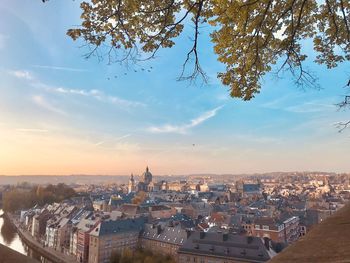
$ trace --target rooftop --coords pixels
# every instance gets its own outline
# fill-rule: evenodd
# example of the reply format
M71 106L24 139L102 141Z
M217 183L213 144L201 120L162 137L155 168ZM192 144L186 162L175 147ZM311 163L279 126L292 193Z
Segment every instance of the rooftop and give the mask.
M178 245L182 245L183 243L187 238L187 234L186 230L182 228L178 225L178 226L171 227L164 224L158 223L157 225L153 224L146 224L145 227L144 231L142 233L142 237L146 239L149 239Z
M261 238L240 236L231 234L218 233L214 233L194 232L179 250L179 253L185 253L205 255L209 256L212 255L218 257L226 258L231 260L234 259L242 261L252 262L265 262L270 259L270 257L261 239Z
M109 235L113 234L129 232L134 232L141 231L143 227L145 222L145 218L138 218L136 219L120 219L113 221L103 221L94 228L90 235L97 236Z

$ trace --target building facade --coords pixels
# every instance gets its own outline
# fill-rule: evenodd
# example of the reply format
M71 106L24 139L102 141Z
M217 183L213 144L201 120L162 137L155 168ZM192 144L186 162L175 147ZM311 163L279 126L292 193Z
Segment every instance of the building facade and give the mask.
M153 181L153 176L151 172L150 173L149 169L147 165L145 172L144 172L141 177L141 181L138 183L137 188L138 191L151 192L153 191L153 184L152 179Z
M145 222L145 218L137 218L135 219L121 219L113 221L103 221L98 224L90 233L89 248L89 256L88 263L109 263L111 256L114 252L118 253L122 253L126 249L135 250L138 244L139 235L143 228Z
M294 216L283 220L276 220L269 217L257 218L252 225L251 230L251 235L262 238L266 237L276 242L286 243L290 243L296 241L300 236L299 217Z
M128 193L132 193L136 191L136 189L135 180L133 175L132 173L128 184Z
M211 233L199 232L194 232L189 237L182 247L178 251L178 263L185 263L191 262L202 263L209 263L213 262L218 263L229 263L252 262L267 262L271 257L269 250L264 244L260 238L252 237L247 237L224 233L219 233L215 232Z
M160 223L156 224L146 224L144 229L141 234L140 239L140 244L141 248L151 251L155 253L159 253L163 255L170 255L176 259L177 259L177 255L178 249L182 246L189 236L190 232L186 230L179 225L173 226L175 225L163 224Z

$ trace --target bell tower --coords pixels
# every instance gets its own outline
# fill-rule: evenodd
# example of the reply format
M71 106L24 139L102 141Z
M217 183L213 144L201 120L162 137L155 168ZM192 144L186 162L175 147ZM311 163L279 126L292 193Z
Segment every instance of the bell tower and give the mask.
M132 173L131 176L129 180L128 187L128 193L135 192L136 188L135 190L135 181Z

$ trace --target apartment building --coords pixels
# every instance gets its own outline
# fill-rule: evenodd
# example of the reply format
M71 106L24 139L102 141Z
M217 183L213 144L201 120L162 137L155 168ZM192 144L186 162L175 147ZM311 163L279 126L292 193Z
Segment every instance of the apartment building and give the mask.
M263 238L266 237L276 242L290 243L298 239L300 235L299 233L300 229L299 224L299 217L294 216L281 220L275 219L270 217L266 217L256 218L253 223L251 229L251 235L254 236Z
M170 255L177 259L177 253L178 249L182 246L189 236L190 232L183 228L182 228L180 224L176 225L172 225L168 223L149 224L145 224L145 227L141 234L140 239L140 246L144 249L150 250L155 253L159 253L165 255Z
M271 257L272 252L266 247L260 238L254 237L246 237L232 234L212 232L213 233L197 232L193 232L184 244L178 251L178 263L185 263L193 262L200 263L209 263L213 262L218 263L230 263L253 262L267 262Z
M141 232L146 221L146 219L142 217L138 218L132 219L120 219L113 221L102 221L96 225L90 233L89 248L89 256L88 263L109 263L112 253L122 253L126 249L134 250L137 246L140 233Z

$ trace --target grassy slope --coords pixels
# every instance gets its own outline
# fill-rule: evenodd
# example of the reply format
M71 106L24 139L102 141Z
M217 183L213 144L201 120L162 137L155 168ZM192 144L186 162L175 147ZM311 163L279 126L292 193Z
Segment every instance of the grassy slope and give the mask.
M347 204L346 206L320 224L316 226L303 238L294 244L290 246L284 251L272 259L269 263L284 263L289 262L298 263L303 262L307 263L320 262L329 262L333 263L350 262L350 204Z

